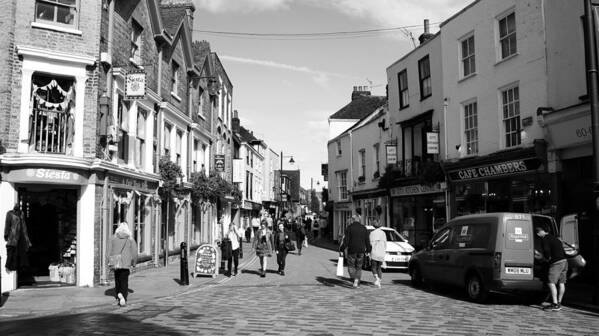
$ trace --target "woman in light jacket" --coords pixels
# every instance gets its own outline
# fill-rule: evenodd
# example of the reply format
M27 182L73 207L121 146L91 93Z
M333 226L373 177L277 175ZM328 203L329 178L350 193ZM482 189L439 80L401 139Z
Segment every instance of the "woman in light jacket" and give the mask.
M267 260L266 258L272 256L272 242L271 233L266 226L266 222L262 222L260 229L256 233L253 244L253 246L260 261L260 276L264 278L266 274Z
M121 266L114 268L115 288L115 297L120 307L126 305L128 290L128 279L131 267L135 267L137 260L137 245L126 222L120 223L115 232L113 237L110 239L108 247L108 257L116 255L121 255Z
M382 210L380 207L376 207L377 219L372 223L375 228L370 234L369 237L371 248L370 256L371 262L371 266L372 270L375 280L374 284L379 288L381 287L382 271L381 267L385 257L386 253L386 247L387 241L385 232L380 228L381 224L380 217Z

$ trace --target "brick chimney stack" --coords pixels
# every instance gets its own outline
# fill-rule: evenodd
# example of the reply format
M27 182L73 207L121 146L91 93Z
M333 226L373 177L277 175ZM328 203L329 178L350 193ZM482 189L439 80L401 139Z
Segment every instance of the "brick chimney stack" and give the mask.
M354 86L353 89L352 96L351 94L351 99L352 101L356 99L357 98L365 96L370 96L371 94L371 92L369 91L367 86Z
M160 3L161 7L165 7L170 8L174 7L179 8L185 8L186 14L187 19L191 30L193 29L194 17L195 6L192 0L161 0Z
M234 133L238 133L240 130L240 120L238 116L238 111L236 110L235 109L233 113L232 124L232 129Z

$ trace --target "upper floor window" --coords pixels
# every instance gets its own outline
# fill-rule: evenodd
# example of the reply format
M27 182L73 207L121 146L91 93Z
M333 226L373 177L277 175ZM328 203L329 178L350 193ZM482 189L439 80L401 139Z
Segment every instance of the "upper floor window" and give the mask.
M475 61L474 34L461 41L461 53L462 73L462 77L466 77L476 72Z
M513 12L509 14L498 20L499 28L499 40L501 51L501 59L504 59L512 55L516 54L517 50L516 32L515 13Z
M142 38L141 38L143 31L143 27L138 23L134 20L132 20L131 41L131 52L130 56L133 61L139 65L143 64L142 63L141 56L141 52Z
M171 140L171 136L172 126L168 124L165 123L164 130L164 155L168 157L170 160Z
M147 112L139 107L137 113L137 134L135 150L135 165L140 168L144 168L145 155L146 135L146 124Z
M205 90L201 87L199 87L198 92L198 96L197 113L201 118L205 118L205 115L203 110L204 106L203 99L204 101L204 92Z
M180 166L181 166L182 160L182 143L183 135L181 131L179 129L176 133L176 164Z
M154 109L153 116L153 131L152 138L153 136L152 147L152 158L153 172L156 173L158 172L158 118L158 111Z
M363 181L365 177L366 164L366 160L365 149L361 149L359 152L360 156L360 177L362 180Z
M430 64L429 57L428 55L418 61L419 69L420 91L421 95L421 99L424 99L432 95L432 85L431 81Z
M118 135L118 145L117 149L118 153L118 160L127 163L129 158L129 103L124 100L122 95L118 95L117 119Z
M60 25L73 26L76 24L77 16L77 0L36 0L35 6L35 21L40 22L46 22Z
M405 108L409 106L409 94L408 89L407 70L403 69L398 75L399 95L400 109Z
M466 148L467 154L478 154L478 131L477 108L477 101L463 105L464 113L464 125Z
M378 143L373 146L374 161L375 167L374 165L375 174L380 174L380 156L379 152L380 146Z
M341 142L339 140L336 142L337 152L337 156L341 156L342 155L342 151Z
M336 172L337 178L338 189L339 195L339 199L347 199L348 197L347 184L347 171Z
M518 146L521 142L520 127L519 93L519 86L514 86L501 92L502 100L502 111L505 135L505 143L506 147Z
M178 96L178 89L180 78L179 79L180 73L180 68L177 62L173 61L172 60L171 68L172 66L171 81L171 93L177 96Z

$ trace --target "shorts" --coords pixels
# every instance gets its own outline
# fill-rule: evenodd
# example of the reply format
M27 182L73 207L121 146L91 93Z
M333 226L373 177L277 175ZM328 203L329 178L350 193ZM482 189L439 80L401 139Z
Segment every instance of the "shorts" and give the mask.
M566 259L564 259L554 263L549 266L548 277L548 282L555 284L562 283L566 284L567 276L568 264Z

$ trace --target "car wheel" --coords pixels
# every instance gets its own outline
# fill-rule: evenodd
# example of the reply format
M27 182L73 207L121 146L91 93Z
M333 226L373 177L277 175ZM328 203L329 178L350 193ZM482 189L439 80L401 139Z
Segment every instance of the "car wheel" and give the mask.
M488 291L485 286L480 277L476 274L471 274L468 278L466 285L468 297L472 301L480 303L484 302L488 296Z
M416 287L421 287L423 283L423 280L421 271L418 265L414 265L411 269L410 271L411 281L413 286Z

